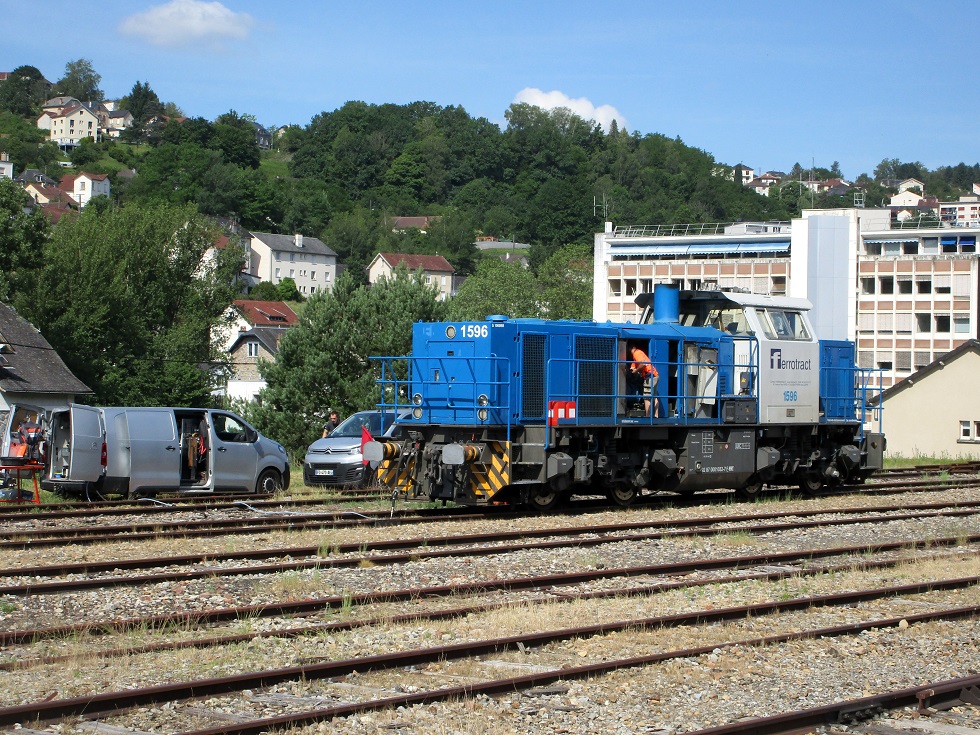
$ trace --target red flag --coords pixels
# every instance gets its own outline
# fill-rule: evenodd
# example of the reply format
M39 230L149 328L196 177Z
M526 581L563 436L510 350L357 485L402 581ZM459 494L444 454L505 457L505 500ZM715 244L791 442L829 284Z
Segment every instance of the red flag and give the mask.
M370 464L368 460L363 458L364 450L366 443L373 441L373 437L369 431L366 426L362 426L361 450L362 456L362 464L366 466L366 465Z

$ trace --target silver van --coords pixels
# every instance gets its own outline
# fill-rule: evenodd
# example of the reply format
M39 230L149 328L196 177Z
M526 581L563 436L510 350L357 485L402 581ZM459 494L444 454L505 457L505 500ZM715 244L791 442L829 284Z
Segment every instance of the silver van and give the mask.
M265 437L234 413L213 409L131 407L94 407L74 403L66 409L52 412L49 427L48 462L44 484L58 490L96 496L119 494L132 498L152 495L159 491L187 493L209 493L219 491L270 493L289 486L289 462L283 446Z

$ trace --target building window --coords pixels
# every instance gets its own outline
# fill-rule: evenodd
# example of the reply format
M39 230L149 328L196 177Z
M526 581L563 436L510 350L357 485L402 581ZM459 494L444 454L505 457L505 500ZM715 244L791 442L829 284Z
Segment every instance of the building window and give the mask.
M895 362L896 370L906 372L911 372L911 351L897 351L895 357Z
M920 294L925 294L932 293L932 279L920 277L916 279L916 292Z
M890 276L879 276L879 293L884 294L894 294L894 277Z
M608 284L609 292L611 296L617 297L621 296L621 279L609 279Z
M913 294L913 288L912 279L909 277L899 277L898 282L898 289L900 294Z
M875 285L875 277L863 277L860 279L861 283L861 293L867 295L871 295L876 292Z
M313 282L317 280L316 275L316 271L311 269L310 274L310 278Z
M247 356L251 358L255 358L259 356L259 343L255 341L248 341L246 347L247 345Z
M932 321L929 313L916 313L915 317L916 319L916 331L919 333L927 333L931 332L932 326Z
M951 330L951 317L947 314L937 314L935 317L935 332L940 333L949 333Z
M866 255L877 256L881 255L881 243L879 242L866 241L865 246Z
M290 278L294 278L295 276L295 269L291 269L293 268L289 269L289 276Z
M970 321L969 316L955 316L953 319L954 333L959 334L968 334L969 332Z
M277 279L281 277L280 268L275 268L274 275Z
M918 254L919 250L919 245L917 241L909 242L903 243L902 249L904 255L911 255Z
M931 361L931 353L927 351L916 351L914 354L914 369L917 370L927 366Z
M970 421L959 421L960 433L960 441L972 441L973 439L972 425Z
M877 364L878 368L884 371L890 371L893 369L893 365L892 361L888 360L880 360Z

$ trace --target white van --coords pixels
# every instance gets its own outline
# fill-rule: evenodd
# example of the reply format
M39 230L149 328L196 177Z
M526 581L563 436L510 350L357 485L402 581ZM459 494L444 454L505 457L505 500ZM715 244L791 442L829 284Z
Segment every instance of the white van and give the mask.
M74 403L65 410L51 412L49 428L48 463L44 485L65 492L97 496L117 493L132 498L152 495L159 491L190 493L208 493L220 491L268 493L289 487L289 462L283 446L265 437L234 413L213 409L130 407L93 407Z

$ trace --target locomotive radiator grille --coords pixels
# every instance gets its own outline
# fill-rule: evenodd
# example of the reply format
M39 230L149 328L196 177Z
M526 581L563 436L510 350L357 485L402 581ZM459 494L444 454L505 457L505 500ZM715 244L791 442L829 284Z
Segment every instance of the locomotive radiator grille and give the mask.
M575 357L581 361L578 382L578 415L583 418L608 416L613 414L613 397L615 393L616 375L616 340L611 338L576 335L575 341Z
M470 467L471 472L470 483L471 492L475 497L490 499L511 482L510 442L491 442L487 445L491 454L490 461L486 463L473 463Z
M524 419L543 419L545 415L545 336L538 334L525 334L523 338L522 379L523 391L521 411Z

